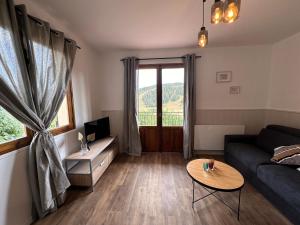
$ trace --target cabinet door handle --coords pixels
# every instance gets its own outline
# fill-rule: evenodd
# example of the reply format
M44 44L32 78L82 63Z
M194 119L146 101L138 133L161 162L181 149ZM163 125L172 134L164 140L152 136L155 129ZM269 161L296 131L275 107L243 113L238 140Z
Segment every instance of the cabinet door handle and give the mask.
M103 160L100 164L100 166L103 166L104 165L104 161Z

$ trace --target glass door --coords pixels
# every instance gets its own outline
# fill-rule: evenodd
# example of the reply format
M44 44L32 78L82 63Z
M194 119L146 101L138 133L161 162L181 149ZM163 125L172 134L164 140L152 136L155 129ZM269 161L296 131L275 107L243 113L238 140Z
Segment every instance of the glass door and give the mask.
M157 126L157 70L158 69L154 68L145 69L147 68L143 69L140 69L138 73L138 113L139 125L142 126Z
M146 68L141 67L138 71L138 94L137 98L138 108L138 118L139 128L142 145L143 151L150 152L155 152L159 150L159 145L160 141L158 121L158 103L157 105L158 93L157 83L158 77L157 73L158 69L155 67L144 67Z
M184 97L183 99L184 85L184 68L162 68L162 127L183 127L183 105Z
M138 71L138 94L137 98L138 106L138 119L143 150L144 151L152 152L157 151L182 151L183 133L183 107L184 75L184 69L182 64L160 64L158 65L141 65Z
M180 65L171 65L162 67L161 77L162 75L162 117L161 140L161 151L174 152L174 151L178 152L182 151L183 141L183 113L184 103L184 68Z

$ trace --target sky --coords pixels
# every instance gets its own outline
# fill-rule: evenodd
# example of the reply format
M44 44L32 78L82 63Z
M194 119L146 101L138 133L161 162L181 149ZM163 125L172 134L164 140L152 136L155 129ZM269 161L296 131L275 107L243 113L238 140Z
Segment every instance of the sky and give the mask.
M182 68L173 68L171 69L162 69L162 82L163 84L170 83L183 83L184 81L184 69ZM156 85L156 69L140 69L138 73L138 80L139 88L142 88L154 85Z

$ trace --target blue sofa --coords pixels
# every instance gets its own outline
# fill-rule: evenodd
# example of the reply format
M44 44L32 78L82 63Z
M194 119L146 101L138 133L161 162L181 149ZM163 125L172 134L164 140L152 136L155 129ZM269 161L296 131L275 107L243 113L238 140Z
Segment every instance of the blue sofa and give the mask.
M296 170L296 167L280 165L272 163L270 160L276 147L296 144L300 144L300 130L293 128L276 125L270 125L265 128L257 135L226 135L225 138L224 157L226 162L236 168L245 176L246 180L252 184L258 190L292 222L300 225L300 171Z

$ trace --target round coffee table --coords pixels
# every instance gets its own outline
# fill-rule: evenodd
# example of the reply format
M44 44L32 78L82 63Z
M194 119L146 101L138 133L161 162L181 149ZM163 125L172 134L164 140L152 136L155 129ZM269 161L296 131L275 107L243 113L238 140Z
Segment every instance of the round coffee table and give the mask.
M218 161L214 160L214 169L209 171L204 171L203 167L203 163L209 161L209 159L196 159L188 163L186 168L189 175L192 179L193 187L193 197L192 206L194 209L194 203L199 201L211 195L212 195L228 207L237 214L237 217L239 221L241 191L244 185L244 178L239 171L225 163ZM213 193L219 192L230 192L239 191L239 196L238 207L237 211L230 206L225 202ZM195 200L194 196L195 182L201 185L205 189L210 193L208 194L196 200ZM213 190L212 192L207 189Z

